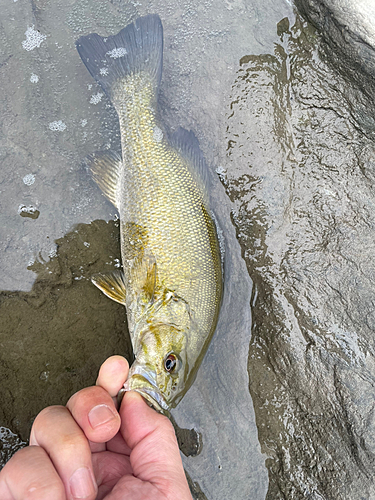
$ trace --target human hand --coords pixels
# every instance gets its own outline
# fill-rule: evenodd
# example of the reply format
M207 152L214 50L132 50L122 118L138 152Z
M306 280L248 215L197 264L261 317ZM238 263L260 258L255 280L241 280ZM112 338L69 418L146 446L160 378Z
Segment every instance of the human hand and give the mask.
M52 406L41 411L34 421L30 437L30 446L18 451L0 472L0 500L73 500L77 499L100 500L192 500L184 471L173 427L168 419L150 408L139 394L134 392L126 392L118 414L114 401L117 394L128 374L128 362L120 356L114 356L106 360L100 370L96 386L83 389L72 396L66 406Z

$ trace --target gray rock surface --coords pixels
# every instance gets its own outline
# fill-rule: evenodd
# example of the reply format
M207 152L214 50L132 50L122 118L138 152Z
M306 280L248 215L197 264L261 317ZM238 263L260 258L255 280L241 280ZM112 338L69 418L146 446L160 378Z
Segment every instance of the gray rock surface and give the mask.
M341 73L349 77L350 81L355 81L369 97L373 96L375 88L375 2L371 0L294 0L302 15L314 25L322 35L326 43L325 51L328 57L336 63Z
M269 457L266 463L271 476L267 499L330 499L351 500L375 498L374 397L375 374L374 323L375 284L374 261L375 199L374 194L375 138L372 126L374 104L354 81L348 86L347 78L326 60L322 39L309 25L299 20L290 28L287 18L279 24L280 43L275 46L274 54L243 57L233 88L231 111L228 117L228 165L221 178L235 206L232 216L249 272L254 282L252 338L248 363L250 383L262 449Z

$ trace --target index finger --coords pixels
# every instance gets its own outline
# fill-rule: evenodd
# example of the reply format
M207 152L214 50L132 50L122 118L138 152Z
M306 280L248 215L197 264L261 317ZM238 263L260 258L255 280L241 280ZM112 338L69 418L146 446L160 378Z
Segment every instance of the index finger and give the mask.
M128 376L129 369L129 365L126 359L121 356L115 355L107 359L102 365L99 371L98 377L96 383L96 385L100 386L106 390L112 397L116 397L119 391L122 387Z

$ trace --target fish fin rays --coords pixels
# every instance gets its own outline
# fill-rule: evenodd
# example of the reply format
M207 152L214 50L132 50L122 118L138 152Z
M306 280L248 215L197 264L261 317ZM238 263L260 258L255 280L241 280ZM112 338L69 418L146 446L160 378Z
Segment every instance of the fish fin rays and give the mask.
M209 171L198 141L194 133L183 128L179 127L172 135L170 139L172 145L181 155L187 162L188 167L199 187L204 197L207 206L209 205L208 201Z
M156 286L157 266L155 258L152 254L144 254L142 258L138 259L134 265L135 266L134 275L137 276L137 280L140 285L140 295L141 299L144 304L148 304L153 301Z
M150 76L157 90L161 79L163 52L163 27L159 16L155 14L141 17L121 30L117 35L102 37L97 34L90 34L79 38L76 42L76 47L81 58L90 73L101 86L110 98L116 82L136 73L147 72Z
M119 271L114 271L109 273L99 273L92 276L91 279L92 283L103 292L106 296L115 301L121 304L126 305L126 292L123 272Z
M108 200L119 210L119 205L117 197L117 191L119 184L122 165L122 159L118 153L110 151L106 151L104 152L97 152L86 157L85 162L92 175L93 178Z

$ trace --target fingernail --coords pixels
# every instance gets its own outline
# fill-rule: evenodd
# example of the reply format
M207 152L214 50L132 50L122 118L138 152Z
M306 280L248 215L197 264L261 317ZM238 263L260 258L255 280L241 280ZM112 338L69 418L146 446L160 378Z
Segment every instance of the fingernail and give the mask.
M90 470L85 467L83 467L76 470L73 474L70 479L70 488L71 494L74 499L84 499L95 494L97 490L97 488Z
M112 411L108 406L103 404L104 405L99 405L95 407L89 412L88 417L90 423L93 428L95 428L108 422L115 419L115 415Z

